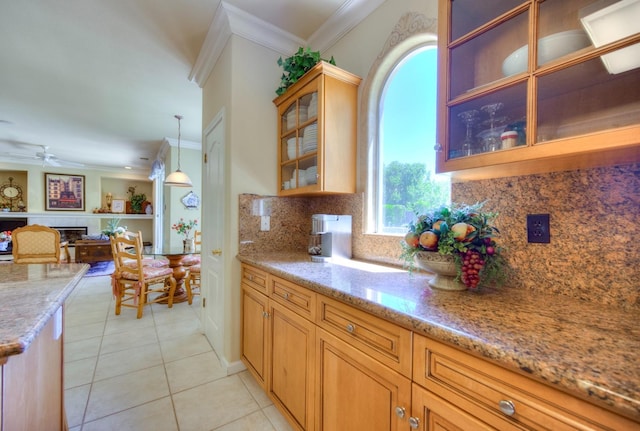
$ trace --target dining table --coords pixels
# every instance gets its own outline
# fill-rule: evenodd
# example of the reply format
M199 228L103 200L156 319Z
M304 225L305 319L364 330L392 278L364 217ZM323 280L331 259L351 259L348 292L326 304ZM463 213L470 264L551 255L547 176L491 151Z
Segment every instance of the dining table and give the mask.
M173 299L173 303L178 303L188 301L188 295L184 286L184 282L188 272L187 256L200 255L200 250L186 251L182 245L176 246L165 247L158 252L150 253L145 253L145 255L150 255L156 258L166 258L169 262L169 267L173 269L173 275L176 281L176 287ZM166 299L159 302L167 302L169 299Z

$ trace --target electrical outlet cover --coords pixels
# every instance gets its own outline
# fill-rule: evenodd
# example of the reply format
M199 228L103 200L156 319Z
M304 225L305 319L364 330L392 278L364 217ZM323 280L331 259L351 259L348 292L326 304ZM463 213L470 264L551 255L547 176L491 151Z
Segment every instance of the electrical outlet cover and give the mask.
M527 225L528 243L550 243L550 218L549 214L527 214Z

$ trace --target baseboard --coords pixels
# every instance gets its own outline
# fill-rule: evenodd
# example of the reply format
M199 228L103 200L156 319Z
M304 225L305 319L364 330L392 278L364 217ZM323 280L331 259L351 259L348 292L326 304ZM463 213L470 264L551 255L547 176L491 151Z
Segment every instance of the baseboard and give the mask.
M231 375L236 374L245 370L246 370L246 367L242 361L235 361L229 364L226 360L222 359L222 365L226 368L227 372L227 375Z

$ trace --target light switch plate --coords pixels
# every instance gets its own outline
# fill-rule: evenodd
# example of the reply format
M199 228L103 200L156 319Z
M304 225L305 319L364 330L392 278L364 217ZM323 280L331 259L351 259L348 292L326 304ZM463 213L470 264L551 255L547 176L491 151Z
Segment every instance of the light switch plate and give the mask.
M261 216L261 231L269 231L270 229L270 216Z

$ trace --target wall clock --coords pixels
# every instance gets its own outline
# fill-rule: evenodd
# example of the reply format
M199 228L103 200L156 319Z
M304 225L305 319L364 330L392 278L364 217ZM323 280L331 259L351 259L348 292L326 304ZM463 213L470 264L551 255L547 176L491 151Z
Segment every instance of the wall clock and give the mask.
M0 194L4 199L9 200L10 209L13 209L14 201L21 201L23 196L22 188L20 185L13 183L13 177L9 177L9 182L5 183L0 186Z
M186 208L191 209L196 209L199 207L200 203L200 198L192 191L191 191L183 197L181 201L185 206Z

